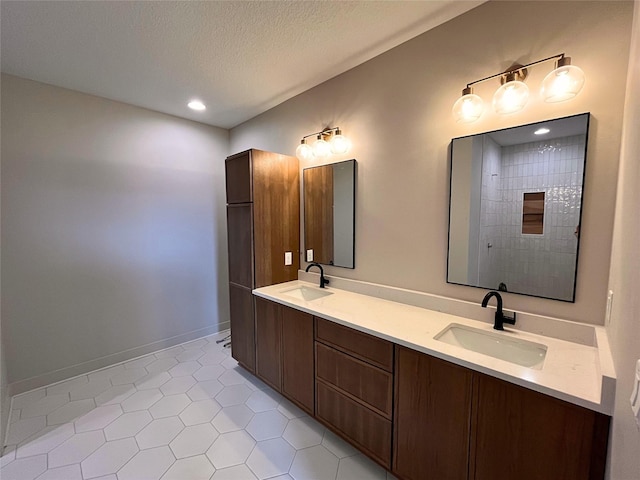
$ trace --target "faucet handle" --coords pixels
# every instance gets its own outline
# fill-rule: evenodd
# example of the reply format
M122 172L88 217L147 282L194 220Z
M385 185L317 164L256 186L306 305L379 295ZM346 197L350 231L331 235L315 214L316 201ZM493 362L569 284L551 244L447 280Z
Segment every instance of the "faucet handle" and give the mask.
M513 312L513 316L511 316L503 315L503 323L506 323L511 325L515 325L516 321L516 312Z

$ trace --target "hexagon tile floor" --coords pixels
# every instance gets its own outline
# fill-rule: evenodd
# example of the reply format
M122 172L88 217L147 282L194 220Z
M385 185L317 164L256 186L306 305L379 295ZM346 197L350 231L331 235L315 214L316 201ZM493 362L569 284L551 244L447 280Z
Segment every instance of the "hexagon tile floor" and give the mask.
M0 461L0 479L9 480L223 480L286 479L305 480L385 480L394 478L262 382L246 372L229 356L229 350L215 343L229 332L213 335L14 397L7 438L8 444Z

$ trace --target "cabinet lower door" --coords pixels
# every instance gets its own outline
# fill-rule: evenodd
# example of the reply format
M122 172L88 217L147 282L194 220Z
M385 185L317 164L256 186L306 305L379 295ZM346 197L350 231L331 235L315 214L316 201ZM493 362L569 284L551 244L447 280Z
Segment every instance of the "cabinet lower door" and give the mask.
M394 444L393 472L405 480L465 480L468 474L472 387L472 371L409 349L396 346ZM492 480L509 479L517 477L493 477Z
M280 309L280 305L273 302L257 297L255 298L256 318L256 375L275 389L280 392L282 387L282 366L281 362L282 342L282 327Z
M475 427L471 445L473 462L469 478L475 480L517 479L524 480L550 479L557 480L592 480L604 478L604 464L609 418L596 412L481 374L476 374L476 390L474 402Z
M230 318L232 357L250 371L255 373L255 334L253 296L249 288L244 287L233 284L229 284L230 300Z
M282 393L312 415L314 414L314 385L314 329L313 316L309 314L281 305L282 321Z

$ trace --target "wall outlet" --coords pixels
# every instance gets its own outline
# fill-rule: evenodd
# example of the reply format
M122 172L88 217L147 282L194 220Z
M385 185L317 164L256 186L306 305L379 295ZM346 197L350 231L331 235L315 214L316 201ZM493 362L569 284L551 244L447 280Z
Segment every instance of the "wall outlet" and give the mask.
M614 291L610 290L608 292L607 299L605 315L605 325L609 325L611 320L611 316L613 299L613 292Z
M307 250L306 251L306 261L308 262L312 262L313 260L313 249L309 249Z
M292 256L292 252L285 252L285 266L289 266L292 265L293 261Z

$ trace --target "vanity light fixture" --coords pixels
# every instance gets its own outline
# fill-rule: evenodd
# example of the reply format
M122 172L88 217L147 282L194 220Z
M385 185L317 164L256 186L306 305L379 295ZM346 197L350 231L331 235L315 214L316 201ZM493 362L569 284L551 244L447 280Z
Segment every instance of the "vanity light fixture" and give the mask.
M301 139L301 143L296 150L296 156L301 160L306 161L314 159L324 159L328 157L332 154L338 155L347 153L351 145L349 140L343 135L339 127L327 127L321 131L306 135ZM309 137L316 137L316 141L312 145L305 143Z
M550 132L550 130L549 128L541 127L534 131L534 134L537 135L542 135L546 134Z
M554 59L557 67L546 76L542 83L540 94L545 102L550 103L565 101L574 97L582 90L585 80L584 72L578 67L571 65L571 59L563 53L524 65L514 64L505 71L485 78L468 83L461 96L454 104L452 112L457 122L462 123L469 123L479 119L483 112L483 102L482 98L473 93L472 86L479 83L499 77L502 84L494 94L492 103L494 111L499 114L510 114L521 110L527 103L529 96L529 89L524 82L528 75L528 68Z

